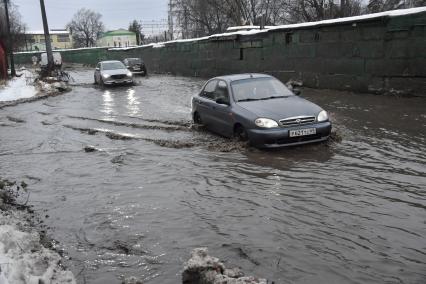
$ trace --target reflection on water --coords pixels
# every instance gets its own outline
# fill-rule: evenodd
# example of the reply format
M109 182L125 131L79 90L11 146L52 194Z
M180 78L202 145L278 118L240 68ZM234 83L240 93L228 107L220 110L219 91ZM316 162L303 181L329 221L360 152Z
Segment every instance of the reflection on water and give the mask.
M113 110L115 106L114 101L113 95L109 90L105 90L102 95L103 102L102 105L103 107L102 112L108 115L103 118L107 118L109 117L113 114Z
M332 115L334 128L342 137L343 141L270 151L263 151L235 145L229 153L221 153L232 141L188 128L187 123L190 118L189 98L204 82L194 79L166 76L152 76L139 86L102 91L88 88L75 88L70 94L49 99L49 103L36 102L2 110L0 122L7 122L7 116L18 117L26 122L0 127L0 153L12 153L0 156L0 169L3 176L28 182L31 193L30 202L42 216L49 215L45 222L54 238L58 240L71 260L66 261L81 283L119 283L122 275L139 277L145 283L179 283L183 264L193 247L207 246L214 255L227 261L232 266L240 266L248 273L280 283L426 283L425 221L426 213L425 133L422 129L425 114L424 99L406 99L349 94L338 92L305 90L303 95L323 106ZM99 151L87 153L81 149L87 145L94 145ZM41 123L47 120L57 122L49 125Z
M128 114L134 116L140 114L140 110L139 105L140 103L137 96L135 94L135 90L132 88L131 88L127 90L127 102Z

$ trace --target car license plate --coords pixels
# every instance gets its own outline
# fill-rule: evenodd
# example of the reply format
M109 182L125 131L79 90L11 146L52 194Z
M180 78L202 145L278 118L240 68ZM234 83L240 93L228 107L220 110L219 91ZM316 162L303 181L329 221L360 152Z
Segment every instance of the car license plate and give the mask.
M294 130L290 130L289 135L290 137L294 137L310 135L316 134L316 128L310 128L306 129L302 129Z

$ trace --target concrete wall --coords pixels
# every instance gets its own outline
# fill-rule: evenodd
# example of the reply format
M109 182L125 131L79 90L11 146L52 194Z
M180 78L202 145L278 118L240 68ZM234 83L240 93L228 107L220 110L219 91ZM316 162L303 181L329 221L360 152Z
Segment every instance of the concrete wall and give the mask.
M88 49L61 52L65 61L95 65L99 60L112 59L122 59L126 57L140 56L145 60L149 72L168 72L179 75L209 77L231 73L252 72L269 73L284 81L291 79L300 80L308 87L382 93L395 92L426 96L426 11L408 15L379 17L342 23L324 24L311 27L288 28L250 35L221 36L199 41L166 43L163 48L143 47L127 50ZM16 62L23 63L29 62L28 54L18 54Z

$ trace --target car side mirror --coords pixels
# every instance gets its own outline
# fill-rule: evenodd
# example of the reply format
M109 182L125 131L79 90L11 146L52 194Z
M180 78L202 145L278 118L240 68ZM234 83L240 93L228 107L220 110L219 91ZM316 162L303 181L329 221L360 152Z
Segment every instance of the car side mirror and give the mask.
M296 88L292 90L295 95L299 96L301 94L301 90L297 88Z
M217 99L216 100L217 105L218 104L229 105L229 102L223 98L219 98Z

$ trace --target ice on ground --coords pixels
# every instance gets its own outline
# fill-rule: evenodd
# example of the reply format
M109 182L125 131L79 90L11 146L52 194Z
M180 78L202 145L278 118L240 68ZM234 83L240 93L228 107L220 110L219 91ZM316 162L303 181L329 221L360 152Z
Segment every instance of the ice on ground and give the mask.
M0 211L0 284L33 284L44 283L48 284L71 283L77 283L71 271L66 271L60 266L61 258L57 253L42 246L40 242L40 235L25 221L26 216L24 212L11 210L12 211Z
M33 75L30 71L24 70L21 72L22 76L20 77L16 77L7 82L5 87L0 88L0 102L5 101L12 101L25 98L29 98L35 96L38 92L36 88L33 84Z

